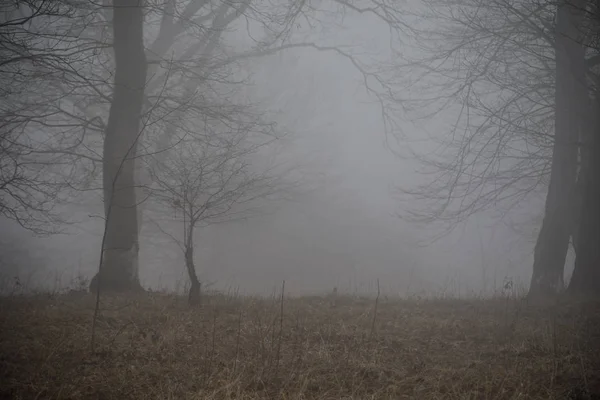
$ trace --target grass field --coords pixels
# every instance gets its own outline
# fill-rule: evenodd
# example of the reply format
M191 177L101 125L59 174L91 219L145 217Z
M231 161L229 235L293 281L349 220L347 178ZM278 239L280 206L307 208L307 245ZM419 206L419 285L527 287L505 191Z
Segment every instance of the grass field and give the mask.
M600 302L564 300L542 305L500 297L496 299L378 299L346 297L258 298L217 295L206 297L200 309L188 309L184 298L161 294L147 294L136 297L109 297L102 300L95 332L95 349L91 349L92 319L95 301L92 294L74 293L69 295L8 297L0 299L0 362L1 398L24 399L450 399L600 399Z

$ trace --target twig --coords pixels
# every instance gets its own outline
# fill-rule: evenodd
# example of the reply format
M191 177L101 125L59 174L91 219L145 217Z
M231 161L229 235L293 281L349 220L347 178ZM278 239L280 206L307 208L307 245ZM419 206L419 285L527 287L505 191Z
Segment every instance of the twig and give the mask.
M212 374L212 368L213 360L215 352L216 332L216 328L217 312L216 306L215 306L213 318L212 336L211 341L212 341L211 346L211 352L209 360L209 362L207 370L207 380Z
M273 315L270 319L270 326L267 328L270 329L270 338L268 358L268 368L270 369L273 365L273 358L275 347L275 332L277 319L277 315ZM272 300L269 313L273 314L275 309L277 305L276 300L277 300L276 287L273 287Z
M294 350L294 354L293 359L296 359L297 364L297 368L300 368L301 358L301 340L300 315L300 311L301 310L297 309L296 314L296 321L294 331L295 332L294 337L294 344L293 346Z
M235 372L237 367L237 365L239 354L239 349L241 332L241 328L243 309L241 306L238 318L238 325L236 341L236 346L234 364L232 370L232 376Z
M280 326L276 356L276 366L275 370L278 371L279 365L281 345L282 343L283 321L284 307L284 300L285 284L285 280L283 280L282 285L281 297L280 306Z
M374 334L375 330L375 326L378 308L378 304L380 295L380 286L379 279L377 279L377 295L375 301L374 312L373 317L370 334L370 338L372 338Z
M92 324L91 340L90 345L92 353L95 351L95 338L96 328L100 305L100 298L102 283L102 275L104 253L104 249L108 230L107 227L108 221L108 217L110 213L112 205L112 195L114 192L115 180L117 179L113 180L113 188L111 192L111 199L107 211L107 217L105 221L103 234L101 243L101 247L99 263L97 277L96 297L95 302Z

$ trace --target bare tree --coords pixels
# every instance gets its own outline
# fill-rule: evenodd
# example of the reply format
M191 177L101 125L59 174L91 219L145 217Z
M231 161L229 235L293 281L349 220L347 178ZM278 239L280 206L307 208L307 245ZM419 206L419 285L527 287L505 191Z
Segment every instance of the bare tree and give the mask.
M104 145L103 169L106 228L106 232L102 250L104 262L98 276L98 285L105 289L121 291L140 289L137 267L137 259L139 246L137 212L131 212L136 206L135 161L140 133L146 83L147 64L143 39L144 10L140 0L114 0L113 17L115 68L114 89L105 136Z
M145 73L148 79L145 91L145 107L153 110L162 109L164 113L161 124L154 125L154 133L145 134L139 139L144 150L136 157L141 158L145 154L159 154L153 159L160 164L160 155L166 151L165 145L180 131L188 131L193 128L183 116L187 112L220 114L223 121L232 113L220 110L216 106L224 103L210 98L201 90L208 88L206 82L220 84L239 73L238 64L245 59L271 55L278 52L300 48L309 48L319 51L333 52L347 59L364 76L366 88L376 95L372 80L383 90L388 89L384 81L341 47L320 45L314 42L293 43L289 41L296 20L300 18L315 22L320 11L315 4L283 0L275 4L267 5L249 0L237 2L219 1L191 1L180 3L169 0L145 4L147 27L158 25L156 36L146 50L146 56L149 61ZM329 6L339 7L339 18L343 18L342 10L374 16L387 25L395 35L403 26L400 22L400 14L393 2L371 3L360 6L348 2L335 0ZM254 42L247 51L234 51L222 42L223 33L235 24L241 22L258 26L258 40L251 38ZM139 232L141 219L140 194L138 190L137 200L130 198L128 212L136 214ZM129 243L122 243L116 247L128 252ZM135 271L135 265L121 266ZM105 202L111 200L105 195ZM145 185L138 180L137 185ZM108 148L105 144L105 156ZM130 195L137 195L134 190Z
M454 223L464 220L474 213L500 207L508 209L531 193L542 190L551 159L553 112L553 45L550 41L553 14L550 10L524 2L515 3L497 0L491 2L473 1L440 2L433 0L428 2L428 11L423 14L435 28L425 28L416 36L417 56L404 64L421 75L422 85L417 85L417 90L406 93L405 106L415 108L415 118L427 118L439 112L450 112L448 129L433 139L441 142L440 151L429 158L416 154L434 176L433 180L412 193L428 201L423 214L417 213L419 218L442 219Z
M245 60L302 48L335 54L347 60L364 78L364 86L380 100L383 115L387 122L393 121L381 95L390 89L381 72L346 47L333 45L321 34L323 30L341 22L348 13L375 19L390 29L390 40L395 42L406 25L402 23L402 10L395 1L366 1L358 3L341 0L300 2L288 0L267 3L251 0L232 1L212 0L150 0L124 4L120 0L96 2L85 0L57 2L29 0L32 11L44 4L51 18L27 33L40 50L55 49L69 58L67 63L53 55L36 76L36 89L26 94L13 96L17 101L10 113L28 124L21 137L31 138L43 131L44 137L28 154L34 159L61 166L59 175L71 189L99 190L92 184L97 182L104 194L105 217L107 221L105 272L129 280L123 287L138 287L135 259L129 255L137 252L142 218L140 204L144 202L140 187L150 184L143 179L145 164L139 161L149 155L159 164L174 136L194 130L192 115L205 115L231 125L238 124L243 105L225 101L232 85L246 83L242 65ZM121 5L141 9L142 26L127 26L145 39L133 46L131 37L121 44L115 34L125 27L117 25ZM247 42L241 46L227 41L227 32L248 29ZM127 118L114 103L122 101L122 94L132 101L126 103L133 113ZM137 111L138 94L141 77L145 77L141 112ZM69 14L52 14L59 3L69 5ZM296 42L294 34L300 25L305 26L301 37L315 39ZM134 79L123 89L118 81L124 73ZM31 62L39 62L42 51L36 51L25 57ZM111 222L108 210L113 201L119 203L112 212L120 214ZM125 47L131 50L125 63L119 61ZM147 122L134 126L132 114ZM98 182L99 169L103 170L103 182ZM140 57L139 46L145 52L145 61ZM138 229L134 233L131 227L134 222ZM84 180L91 184L79 185Z
M534 296L555 293L564 289L564 268L570 237L574 231L573 216L574 194L576 187L580 133L586 118L580 113L588 107L585 60L585 51L581 29L584 21L585 0L559 2L557 6L556 19L555 58L556 67L554 114L555 123L554 130L554 142L549 184L544 217L535 248L532 280L529 295Z
M195 231L204 226L250 217L261 203L276 195L280 197L284 190L281 171L270 165L257 166L253 160L259 152L270 144L269 140L253 139L249 137L252 131L248 126L229 131L226 125L217 122L216 126L204 125L203 134L196 135L186 134L179 139L167 156L152 160L147 158L153 184L150 188L150 196L165 208L172 210L181 228L180 234L171 234L163 224L157 224L160 230L171 238L178 246L184 255L185 265L190 281L189 304L195 305L200 303L201 281L198 276L194 259Z
M1 84L0 95L0 214L15 221L25 228L39 234L58 232L64 220L55 209L57 204L62 201L72 182L81 178L77 164L72 162L68 145L64 147L61 154L47 151L62 140L52 131L65 131L71 127L49 109L63 97L57 96L53 89L64 66L76 63L82 51L81 42L59 26L53 26L56 21L66 21L74 25L73 16L77 8L69 1L28 0L20 2L4 2L0 7L0 80Z
M600 239L600 172L600 120L598 114L600 107L600 99L598 65L600 61L600 5L596 2L591 2L585 10L589 28L585 43L592 55L587 59L588 75L590 79L586 82L591 93L586 121L582 128L581 142L581 165L578 180L578 190L581 195L579 222L577 242L577 256L575 262L575 266L568 290L572 293L582 293L599 295L600 291L600 254L598 246Z
M565 259L570 236L575 233L578 210L574 207L581 125L586 118L587 102L585 56L581 27L586 20L579 11L585 9L586 2L520 1L497 0L484 2L479 0L444 3L432 0L426 16L435 21L436 28L423 30L416 40L422 56L406 65L419 68L429 83L426 93L411 104L435 106L437 110L454 110L458 115L450 131L442 137L442 154L421 159L435 177L428 184L415 190L405 192L427 202L426 207L415 214L418 220L447 220L453 225L482 210L500 210L501 217L514 207L549 188L545 217L536 247L531 294L552 292L562 287Z

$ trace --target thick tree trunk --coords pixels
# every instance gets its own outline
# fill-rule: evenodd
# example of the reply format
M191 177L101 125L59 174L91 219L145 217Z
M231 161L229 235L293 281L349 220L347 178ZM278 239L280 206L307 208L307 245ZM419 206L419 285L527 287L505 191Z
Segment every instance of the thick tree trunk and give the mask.
M579 170L573 200L573 218L572 241L576 256L579 248L580 224L584 215L582 211L585 194L586 180L586 175L593 172L592 160L593 154L592 146L594 145L594 137L600 129L600 118L597 113L600 109L598 100L590 99L586 108L586 112L582 117L583 122L580 134L579 159ZM586 85L586 97L589 97L589 85Z
M101 270L100 279L96 279L103 290L118 291L141 290L138 274L139 230L135 178L135 159L141 126L141 118L146 80L147 65L143 41L143 7L142 0L113 0L113 24L115 65L115 76L113 96L106 131L104 146L103 178L106 225L106 235L104 249L104 260Z
M572 201L573 207L572 211L573 211L572 215L571 242L576 255L577 254L579 247L580 226L581 218L581 212L583 205L584 191L583 172L583 167L580 167L580 171L578 174L574 193ZM579 163L580 165L585 161L581 158Z
M550 180L546 201L544 218L535 248L533 270L529 295L534 297L554 294L564 288L564 269L572 228L572 202L576 184L579 133L582 120L581 112L584 108L586 103L582 96L586 94L585 87L585 49L579 41L579 28L583 22L582 9L585 5L586 0L564 1L560 1L557 9L556 46L555 44L556 64L555 127L553 153Z
M582 154L582 175L583 195L578 238L578 246L573 274L568 289L571 294L600 294L600 130L598 124L594 124L595 128L591 135L587 136L588 140L583 143ZM593 108L597 113L590 113L590 119L597 116L600 111L600 107L596 101Z

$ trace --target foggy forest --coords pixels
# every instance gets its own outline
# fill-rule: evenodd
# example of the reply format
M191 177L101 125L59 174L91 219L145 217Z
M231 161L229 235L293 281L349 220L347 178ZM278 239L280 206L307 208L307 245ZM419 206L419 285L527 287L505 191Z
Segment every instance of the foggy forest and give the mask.
M600 399L600 3L595 0L0 0L0 399Z

